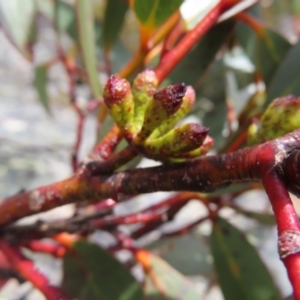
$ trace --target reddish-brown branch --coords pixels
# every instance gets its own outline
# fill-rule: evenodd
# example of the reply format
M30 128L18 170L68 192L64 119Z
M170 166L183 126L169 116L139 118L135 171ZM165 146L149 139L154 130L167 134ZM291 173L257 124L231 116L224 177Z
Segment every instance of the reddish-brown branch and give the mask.
M110 174L114 171L128 162L138 155L138 152L129 146L118 152L116 154L112 154L108 160L104 161L96 161L94 160L89 163L86 164L86 168L89 170L92 175L106 174Z
M37 240L31 240L22 244L22 248L23 247L30 249L31 251L44 253L52 255L56 257L60 258L64 256L66 252L66 248L63 246L56 243L51 242L53 243Z
M292 150L300 151L300 129L290 134L255 147L243 149L236 152L214 156L206 156L183 163L173 164L143 169L130 170L109 175L91 176L77 174L68 179L24 193L18 194L0 202L0 224L2 225L10 223L20 218L53 208L63 204L111 198L117 201L123 201L127 196L158 191L181 191L185 190L203 192L210 192L234 183L260 180L264 169L273 165L284 167L284 163L288 153ZM291 178L288 188L292 190L293 186L297 186L298 182Z
M206 16L199 22L195 28L188 32L176 46L162 57L158 65L155 69L156 76L159 82L162 82L172 70L192 48L198 41L217 21L220 15L229 8L239 1L231 1L223 0L218 2Z
M151 211L153 212L136 213L123 216L109 216L105 218L100 219L91 221L90 224L92 228L100 228L115 227L119 225L142 223L142 224L146 224L153 221L158 220L165 220L166 218L165 211Z
M78 117L77 123L76 134L75 142L73 148L71 156L71 160L73 171L74 173L78 168L79 164L78 159L78 154L80 146L82 141L83 129L85 118L84 114L82 112L75 103L73 105Z
M112 198L117 201L121 201L127 196L158 191L180 191L185 190L205 192L209 192L227 186L232 183L259 179L254 167L256 154L259 149L259 145L257 148L250 148L226 155L202 157L198 160L172 165L164 165L157 167L142 169L137 169L116 173L109 176L92 176L76 174L68 179L27 192L16 195L5 200L0 203L0 224L5 225L22 217L30 215L69 203L88 201L96 199L103 199Z
M99 228L109 230L113 229L120 225L141 223L141 224L145 225L141 228L152 229L154 225L156 227L174 217L177 212L191 199L198 199L206 202L204 198L198 193L184 192L154 205L139 212L126 215L101 217L98 213L88 213L71 218L66 220L50 222L39 222L29 225L7 227L5 233L19 241L23 239L27 240L30 239L47 237L62 232L76 233L85 232L93 232L94 230ZM64 248L61 249L59 245L51 243L51 244L35 240L31 240L22 244L24 246L34 251L36 251L54 254L56 256L64 256Z
M92 152L88 157L88 161L104 161L108 159L112 154L122 138L122 134L120 130L117 125L114 125L105 136L94 148Z
M260 21L251 15L245 12L241 12L241 13L236 14L234 18L243 22L249 26L257 35L262 37L266 34L265 27Z
M4 253L14 269L24 278L31 282L37 289L39 289L48 300L58 300L56 299L65 300L70 300L70 298L63 294L61 290L51 285L46 277L39 272L33 262L23 256L19 249L10 244L6 241L2 239L0 242L0 250Z
M246 141L247 139L248 133L247 129L244 129L240 132L239 133L237 137L235 135L235 139L229 145L227 148L221 150L223 153L223 150L225 150L227 154L228 153L235 151L241 147Z
M169 237L181 235L185 234L190 231L194 228L199 225L203 222L209 219L209 216L204 216L206 217L202 217L193 222L171 232L163 233L163 237Z
M207 199L202 196L198 193L192 192L182 192L175 195L148 208L143 211L156 210L167 207L170 208L166 212L166 220L172 220L182 207L186 205L190 200L195 199L199 200L206 203ZM130 235L135 239L139 238L153 230L157 228L164 223L164 220L152 220L152 221L144 225L140 228L135 231Z
M68 77L69 89L69 94L70 102L74 109L77 115L78 119L77 121L76 136L73 148L71 155L71 162L74 173L77 169L79 164L78 159L78 154L79 150L82 140L83 127L85 119L85 116L82 110L76 102L75 90L76 86L75 82L77 74L77 69L76 64L74 58L67 57L63 52L62 48L59 48L61 62L62 62Z
M61 221L51 222L45 222L45 223L21 226L10 227L5 231L9 236L18 239L27 239L48 237L62 232L77 233L85 232L90 233L97 229L104 229L109 230L121 225L135 224L138 223L146 224L150 222L161 221L166 221L167 217L166 212L167 208L163 210L135 213L126 215L116 216L109 216L101 218L96 218L92 219L92 217L87 215L86 218L83 218L79 221L74 218ZM56 245L33 240L21 244L34 251L54 254L56 256L60 257L64 255L63 249Z
M111 173L124 164L131 160L135 156L137 155L136 151L128 147L121 151L113 155L113 153L121 140L122 140L123 136L120 130L117 125L114 125L106 135L95 147L89 156L85 160L83 165L81 169L78 173L82 174L87 172L89 176L92 175L105 173Z
M165 39L163 43L162 49L161 52L161 58L164 57L165 54L172 49L181 36L183 36L184 33L185 35L186 30L185 25L181 19L179 19L177 23L173 28Z
M270 200L274 213L278 229L279 243L279 252L281 255L282 260L286 267L290 281L293 287L294 295L294 300L300 300L300 247L299 243L300 239L300 226L298 218L286 188L281 180L276 173L266 173L263 177L263 183Z

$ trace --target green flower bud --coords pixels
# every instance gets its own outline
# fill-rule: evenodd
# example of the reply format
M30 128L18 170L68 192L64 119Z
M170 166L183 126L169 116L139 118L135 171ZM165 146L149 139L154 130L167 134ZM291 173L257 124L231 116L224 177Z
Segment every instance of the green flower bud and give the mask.
M115 76L111 76L105 86L103 91L103 95L105 103L111 115L117 124L120 128L126 135L130 134L130 135L134 134L132 124L133 124L134 104L131 89L129 82L125 79L121 79Z
M198 148L189 152L184 153L177 155L179 156L173 156L175 157L189 159L201 156L207 154L213 145L214 144L214 140L212 137L208 136L207 135L202 145Z
M133 83L132 90L135 104L134 109L134 114L135 126L138 131L141 127L144 119L144 114L147 104L152 98L153 95L156 91L158 85L158 81L155 74L153 70L148 69L138 74Z
M183 153L191 151L196 149L200 147L205 139L209 130L209 129L197 123L188 123L180 126L170 131L165 135L159 138L152 140L146 140L144 144L144 154L149 157L160 160L165 160L171 157L177 156Z
M277 138L295 130L300 128L300 98L290 95L289 96L278 98L274 100L268 107L262 117L260 126L258 127L254 125L249 128L249 142L256 143L260 143Z
M144 117L144 121L141 129L137 136L136 143L139 143L145 140L153 131L157 127L165 120L176 113L180 107L182 103L182 99L186 92L186 88L184 84L174 84L166 87L156 92L148 103L145 112Z
M149 138L153 139L163 135L175 126L177 122L181 120L182 118L186 116L193 106L196 98L194 89L190 86L188 86L187 85L185 94L182 100L182 103L180 107L177 111L176 113L171 115L162 122L161 125L156 128L151 134Z
M260 128L261 124L261 121L257 119L255 119L253 123L249 126L248 131L247 141L248 145L253 145L257 143L261 143L260 138L258 138L258 132Z
M263 91L258 91L253 95L252 95L245 106L240 113L238 119L239 125L242 126L249 120L250 120L257 115L261 113L263 105L264 105L266 98L266 93Z

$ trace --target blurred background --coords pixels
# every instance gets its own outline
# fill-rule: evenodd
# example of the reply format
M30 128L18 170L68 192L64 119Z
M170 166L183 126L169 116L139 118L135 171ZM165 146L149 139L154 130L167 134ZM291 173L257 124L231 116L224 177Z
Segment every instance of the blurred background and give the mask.
M46 91L48 96L41 99L41 85L36 82L37 68L53 59L57 52L56 44L57 36L50 16L41 7L34 20L35 40L30 51L32 56L23 53L12 43L11 36L17 34L25 28L23 23L30 13L23 9L26 1L9 0L0 0L0 177L0 198L4 198L24 189L29 189L63 179L72 174L71 153L76 136L77 116L69 102L68 78L62 66L57 64L48 69ZM137 243L152 248L174 267L194 281L208 300L222 299L221 293L216 285L211 263L212 259L206 239L210 231L210 225L205 222L194 231L185 235L157 240L162 234L195 220L205 213L201 203L193 201L183 208L173 221L165 225ZM274 279L286 297L291 293L291 288L286 276L286 271L278 258L276 242L276 229L274 225L262 225L228 208L222 210L221 214L246 233L269 268ZM270 28L280 33L292 44L297 43L300 33L300 1L262 0L255 8L263 22ZM113 72L119 70L138 47L138 29L134 15L128 12L119 38L112 54ZM44 299L38 292L33 290L29 283L19 284L16 279L11 279L0 292L0 299ZM254 190L243 195L236 201L244 208L271 213L265 193L261 190ZM83 139L79 154L80 160L86 156L95 143L97 122L95 114L87 114L84 126ZM127 203L116 206L116 213L136 211L166 197L167 193L156 193L150 196L140 196ZM40 268L48 274L53 282L57 284L61 281L60 262L52 258L34 254ZM253 62L242 49L238 47L238 51L228 54L227 63L231 66L236 64L248 74L254 71ZM84 82L78 82L76 88L77 103L84 108L91 98L89 89ZM42 218L58 218L72 215L73 209L72 204L43 215ZM94 0L96 17L99 22L103 22L103 12L106 4L105 0ZM95 240L104 244L112 243L112 237L100 232L94 236ZM246 98L249 93L249 86L235 87L234 94ZM65 49L70 49L73 40L67 35L60 35L60 41ZM106 81L106 75L101 73L102 62L99 54L99 81ZM51 0L37 0L38 7L51 5ZM70 15L66 11L63 19L70 24L67 30L72 30ZM200 107L211 105L208 92ZM153 165L151 161L144 159L138 164L142 166ZM195 114L191 118L201 119L202 114ZM7 11L15 12L7 20ZM74 1L60 1L72 6ZM31 217L22 222L31 222L35 217ZM226 125L223 124L223 134L226 135ZM120 254L120 259L126 259L126 254ZM229 80L233 74L227 73ZM135 276L140 276L138 269Z

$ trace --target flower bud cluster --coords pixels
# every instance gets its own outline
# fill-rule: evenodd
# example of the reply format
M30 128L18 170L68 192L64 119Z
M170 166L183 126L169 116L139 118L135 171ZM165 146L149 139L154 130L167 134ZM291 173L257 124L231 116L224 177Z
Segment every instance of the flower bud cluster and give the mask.
M115 76L111 76L105 86L103 93L104 100L111 115L121 130L128 143L135 149L147 157L157 160L172 160L185 159L199 156L208 152L213 143L213 139L207 136L209 129L197 123L192 123L181 125L174 127L191 109L195 101L195 93L192 87L184 84L178 84L170 85L161 89L157 90L158 84L154 71L150 70L146 70L136 76L131 88L130 84L126 79L122 79Z
M272 101L262 116L261 120L257 120L249 127L248 134L248 140L250 144L260 143L277 138L295 130L300 128L300 98L293 95L288 95L288 96L277 98Z

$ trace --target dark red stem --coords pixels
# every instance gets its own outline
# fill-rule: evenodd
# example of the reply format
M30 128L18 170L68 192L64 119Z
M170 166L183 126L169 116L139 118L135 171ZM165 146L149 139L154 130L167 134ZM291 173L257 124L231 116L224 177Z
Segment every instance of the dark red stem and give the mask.
M109 159L105 161L92 161L86 164L86 168L89 170L91 175L105 174L109 174L113 172L131 160L138 155L138 152L129 146L116 153L111 155Z
M35 287L41 291L47 300L70 300L72 299L63 294L61 290L56 287L52 286L47 278L39 272L33 262L25 257L23 255L18 248L12 245L1 238L0 243L0 250L4 253L14 269L24 278L31 282Z
M52 243L38 240L31 240L27 242L22 244L22 247L25 247L31 250L31 251L49 254L54 256L60 258L64 256L66 252L66 248L63 246L56 243Z
M230 4L226 3L230 1L219 1L205 17L199 22L195 28L188 32L182 39L173 49L169 51L164 54L155 70L156 75L159 82L162 82L172 70L182 59L192 48L198 41L217 21L222 12L229 8Z
M294 295L294 300L300 300L300 244L299 246L300 226L299 221L292 202L283 181L279 178L277 174L271 173L266 173L263 177L263 183L271 203L274 213L277 225L279 240L279 254L283 253L285 255L281 255L282 260L286 267L290 281L293 287Z
M82 141L83 127L85 119L85 116L82 110L78 105L76 101L76 97L75 93L77 72L75 60L73 58L67 57L61 48L59 48L61 62L62 62L68 77L69 89L69 94L70 102L74 109L76 113L78 118L77 123L75 143L74 144L71 156L71 162L74 173L77 169L79 164L78 159L78 154L80 146Z
M114 125L105 136L94 148L92 152L88 157L86 164L90 161L98 161L100 162L108 160L108 159L112 154L119 143L123 137L117 125Z
M197 199L203 202L206 202L206 199L198 193L190 192L183 192L177 194L162 201L150 207L145 209L144 211L153 210L158 210L162 208L168 207L169 209L165 212L166 220L172 220L181 208L187 204L191 199ZM162 219L157 219L147 223L148 224L143 224L143 226L139 228L131 234L131 237L135 239L139 238L153 230L157 228L166 221Z

